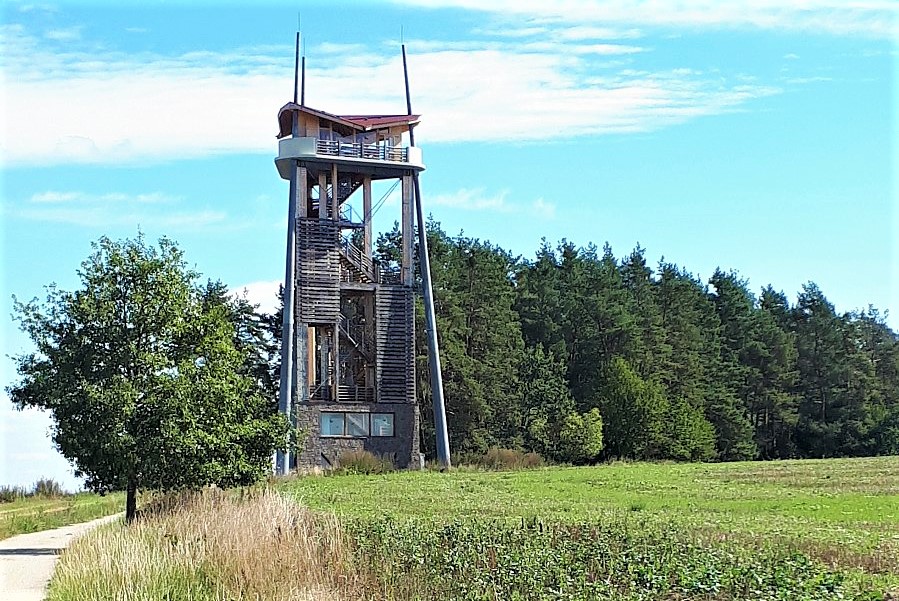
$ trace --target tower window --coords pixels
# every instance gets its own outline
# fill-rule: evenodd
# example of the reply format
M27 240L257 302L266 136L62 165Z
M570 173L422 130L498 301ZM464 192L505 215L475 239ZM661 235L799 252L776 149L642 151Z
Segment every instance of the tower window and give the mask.
M346 425L347 429L346 434L350 436L368 436L369 430L369 423L368 414L364 413L346 413Z
M345 414L341 413L321 412L321 436L345 436Z
M371 413L371 428L372 436L381 437L390 437L394 436L394 413Z
M322 412L320 415L321 437L366 437L370 435L374 437L394 437L394 413L340 412Z

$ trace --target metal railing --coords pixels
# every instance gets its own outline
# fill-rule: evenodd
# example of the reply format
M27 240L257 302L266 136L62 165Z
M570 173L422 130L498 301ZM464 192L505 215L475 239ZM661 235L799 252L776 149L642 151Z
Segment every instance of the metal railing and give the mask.
M370 282L376 283L380 281L378 267L373 259L365 254L347 238L343 237L341 247L341 253L349 262L363 273L368 278Z
M373 328L368 327L363 323L355 320L351 322L341 313L339 316L338 326L341 334L354 348L362 354L367 361L372 361L372 352L374 348L374 335Z
M330 140L317 140L316 149L316 154L334 156L396 162L408 162L408 148L373 144L353 143Z

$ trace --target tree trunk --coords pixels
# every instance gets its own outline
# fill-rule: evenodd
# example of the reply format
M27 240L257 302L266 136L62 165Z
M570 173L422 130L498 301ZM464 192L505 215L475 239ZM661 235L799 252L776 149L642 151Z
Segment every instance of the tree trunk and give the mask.
M130 477L127 485L126 510L125 519L126 523L130 523L134 520L136 513L136 498L137 486L136 479Z

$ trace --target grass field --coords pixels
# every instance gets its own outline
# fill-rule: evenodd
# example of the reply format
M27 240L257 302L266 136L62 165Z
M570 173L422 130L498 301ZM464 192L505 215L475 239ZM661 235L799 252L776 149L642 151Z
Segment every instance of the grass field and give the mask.
M724 464L661 464L617 463L587 468L552 468L515 472L400 472L381 475L310 476L277 483L275 491L258 490L187 504L172 515L158 515L141 522L141 529L107 526L63 554L50 599L102 599L87 592L121 590L124 598L185 600L268 599L409 599L682 600L899 600L899 457L888 458Z
M56 498L47 498L36 496L23 498L12 502L0 504L0 540L19 534L34 532L86 521L124 510L124 495L119 493L102 496L89 493L80 493Z
M395 519L460 520L543 521L555 523L622 522L647 530L672 528L691 540L749 550L764 548L798 552L828 568L845 572L882 590L899 590L899 457L714 464L667 464L621 463L582 468L550 468L518 472L399 472L385 475L300 478L283 486L286 492L312 508L331 511L345 519L385 517Z

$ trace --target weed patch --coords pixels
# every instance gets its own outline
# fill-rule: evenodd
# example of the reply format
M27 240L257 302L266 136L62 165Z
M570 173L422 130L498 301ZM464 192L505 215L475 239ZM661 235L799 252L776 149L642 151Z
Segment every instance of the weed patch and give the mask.
M518 450L495 447L491 447L484 455L471 454L460 456L460 464L489 470L513 470L532 469L545 466L545 461L539 454L532 452L525 452Z
M333 473L340 474L361 474L365 475L380 474L396 471L393 463L389 458L378 456L368 451L347 451L341 454L338 459L338 469Z
M220 491L205 491L201 493L168 497L129 526L113 524L89 533L72 545L62 556L49 591L50 601L99 601L108 599L190 601L249 599L258 600L343 599L356 585L348 560L342 531L333 517L313 513L270 491L253 491L243 495L227 494Z
M630 519L604 523L557 524L533 520L514 523L473 519L441 522L400 522L389 519L378 521L355 521L349 526L357 563L365 565L370 578L379 581L387 599L532 600L582 599L635 600L680 599L730 600L735 599L828 601L835 598L864 598L873 593L846 581L841 573L829 570L801 553L773 547L752 550L723 545L709 545L685 537L681 532Z

